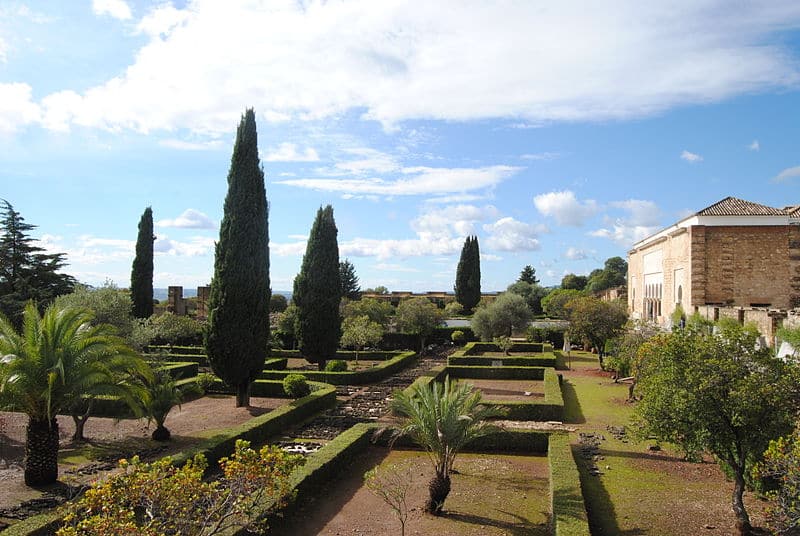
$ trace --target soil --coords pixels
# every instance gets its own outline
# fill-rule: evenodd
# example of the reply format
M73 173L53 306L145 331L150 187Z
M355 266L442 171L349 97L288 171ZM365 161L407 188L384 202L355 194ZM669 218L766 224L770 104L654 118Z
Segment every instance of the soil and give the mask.
M406 535L471 536L487 536L513 534L549 535L549 475L546 457L478 454L460 454L456 461L455 472L451 477L451 492L446 501L444 516L435 517L424 513L423 508L428 492L428 483L433 474L432 465L427 455L419 451L387 450L374 446L347 470L345 475L317 494L317 499L300 504L295 512L283 520L273 523L269 534L284 536L302 534L333 535L377 535L400 534L400 524L392 508L363 485L363 474L380 463L379 471L386 471L391 466L397 467L402 482L409 482L405 475L411 475L406 496L407 517L405 531Z
M498 380L476 379L470 379L468 380L463 380L481 391L483 396L484 400L500 402L503 401L516 401L523 402L538 398L544 398L544 382L535 380Z
M75 445L71 439L75 426L69 416L57 416L60 437L59 474L62 485L41 489L31 489L24 484L23 469L25 430L28 420L26 415L20 413L0 412L0 417L5 423L4 430L0 431L0 490L0 530L3 526L3 519L21 519L39 511L50 502L63 500L64 483L73 486L89 483L116 467L118 460L138 454L144 460L150 460L178 452L218 430L237 425L287 403L286 399L261 398L253 397L249 408L235 408L235 397L226 395L209 395L183 404L173 409L164 423L173 435L170 441L161 443L149 439L156 423L149 424L144 420L91 417L86 423L85 432L88 443ZM27 507L19 508L20 502L35 501Z

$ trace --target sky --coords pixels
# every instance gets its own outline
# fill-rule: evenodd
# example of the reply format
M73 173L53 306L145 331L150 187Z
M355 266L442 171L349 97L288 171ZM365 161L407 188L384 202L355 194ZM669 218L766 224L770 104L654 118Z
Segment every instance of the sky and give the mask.
M48 252L65 252L68 272L84 283L128 286L139 217L151 205L156 227L154 286L209 284L236 128L245 108L255 109L268 200L272 289L291 290L318 207L333 205L341 257L353 262L363 288L382 285L391 290L452 290L460 251L468 234L479 237L483 291L504 290L530 264L544 285L557 285L566 273L587 274L612 256L625 256L632 243L730 195L777 208L800 203L800 1L784 1L558 2L546 1L244 0L144 1L104 0L0 1L0 194L36 229L32 234Z

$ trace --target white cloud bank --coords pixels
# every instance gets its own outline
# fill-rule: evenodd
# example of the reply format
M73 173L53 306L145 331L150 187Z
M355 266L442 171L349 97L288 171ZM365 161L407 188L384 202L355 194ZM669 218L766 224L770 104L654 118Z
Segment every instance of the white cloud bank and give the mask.
M189 129L195 133L231 132L244 106L252 105L267 120L335 118L352 109L387 125L410 119L468 120L504 117L535 125L552 121L605 120L645 116L676 106L717 101L742 94L796 87L800 80L800 68L792 49L776 35L800 24L800 3L790 0L768 3L745 3L732 10L725 0L681 0L671 3L633 1L580 3L491 2L466 4L458 0L423 2L352 0L336 2L277 0L273 2L194 0L179 8L167 3L152 8L138 24L138 30L149 39L122 73L88 90L66 88L39 101L45 127L65 129L73 125L141 131ZM127 20L131 10L122 0L93 0L94 11Z
M216 224L204 213L195 209L189 208L184 211L181 215L173 219L165 219L157 221L155 225L158 227L173 228L209 229L216 229Z
M774 176L773 182L784 182L797 177L800 177L800 166L795 166L782 170L775 178Z
M614 218L608 218L608 225L603 228L590 232L591 236L610 239L622 247L627 247L657 232L661 228L660 221L662 212L654 202L646 200L629 199L629 200L613 202L609 204L610 207L620 209L625 213L622 217Z
M598 212L600 208L594 200L579 201L573 191L565 190L566 191L551 192L534 196L534 204L539 212L545 216L554 218L559 225L572 226L579 226Z
M264 158L265 161L290 162L312 162L319 161L319 155L315 149L308 147L302 151L298 151L297 144L285 142L280 144L277 148L270 149Z

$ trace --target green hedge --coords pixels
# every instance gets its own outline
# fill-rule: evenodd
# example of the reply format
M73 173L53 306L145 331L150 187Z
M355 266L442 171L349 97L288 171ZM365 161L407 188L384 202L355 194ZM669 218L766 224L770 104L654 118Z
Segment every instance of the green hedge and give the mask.
M178 380L192 378L198 375L198 364L194 362L162 362L150 363L159 370L167 371L173 379Z
M498 352L502 351L497 344L488 342L473 342L465 345L462 355L468 356L480 354L486 352ZM532 354L541 353L546 350L545 346L550 346L542 343L528 343L514 342L510 351L519 353L522 352L526 352ZM548 351L552 351L552 347L550 347Z
M590 536L590 532L587 514L581 488L579 474L572 452L569 435L562 433L552 433L549 438L548 458L550 473L551 520L553 533L557 536Z
M206 351L204 346L182 346L160 345L150 345L145 349L149 353L163 353L175 355L206 355Z
M397 352L391 351L370 350L368 351L362 351L358 352L358 359L362 360L387 361L397 356ZM299 350L291 350L273 349L269 352L271 357L298 358L302 359L303 357ZM356 351L338 350L332 359L339 359L353 362L356 358Z
M556 355L548 355L524 357L508 356L501 357L481 356L461 356L453 353L448 359L448 364L458 366L492 366L493 362L498 361L502 362L501 366L528 367L556 367Z
M266 370L284 370L287 368L288 360L286 357L279 357L277 358L269 358L266 360L263 368Z
M265 370L259 375L259 379L281 380L290 373L300 373L310 380L327 383L333 385L357 385L375 383L388 377L411 364L418 356L413 352L404 352L402 353L394 353L395 357L374 367L358 371L335 372L319 371L300 371L296 370L274 371Z

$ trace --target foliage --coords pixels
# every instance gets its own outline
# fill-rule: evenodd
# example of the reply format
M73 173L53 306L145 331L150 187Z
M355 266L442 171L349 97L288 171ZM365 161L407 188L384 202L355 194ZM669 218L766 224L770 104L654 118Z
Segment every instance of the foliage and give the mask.
M355 317L363 316L367 316L370 321L377 323L383 327L386 328L395 312L395 310L389 302L372 298L364 298L360 300L347 302L344 307L343 316L344 320Z
M549 318L567 319L569 314L565 307L568 302L578 297L582 296L582 292L574 289L565 289L554 289L541 300L541 305L544 312Z
M545 288L535 284L522 281L518 281L508 286L507 291L508 292L520 295L524 298L533 315L539 315L543 313L542 302L543 298L548 295L548 290Z
M771 441L762 461L754 469L754 477L760 479L768 478L776 483L777 488L766 493L771 502L767 510L767 520L769 527L775 534L788 536L800 533L800 427L797 427L793 434Z
M627 262L620 257L616 256L606 260L603 269L594 270L590 275L585 288L590 292L596 293L606 289L627 285L627 273L628 269Z
M459 316L463 314L463 307L457 301L453 301L446 304L444 308L444 314L448 317L452 317Z
M460 346L464 344L466 340L466 337L463 331L459 330L451 332L451 341L455 344Z
M370 320L368 316L347 317L342 324L342 329L341 345L344 347L355 347L356 353L356 362L358 359L358 352L367 346L376 346L380 341L383 335L383 329L381 325Z
M297 335L298 309L294 303L290 303L286 309L279 316L277 320L277 331L282 337L284 343L292 349L295 347Z
M704 317L698 312L694 312L687 320L686 325L687 329L694 332L711 333L713 329L714 322Z
M263 505L272 504L271 511L285 505L291 489L289 477L292 471L303 462L302 457L288 454L273 446L265 446L259 452L251 449L248 442L239 440L231 457L219 461L223 476L219 480L205 481L203 477L208 462L200 454L179 468L175 467L168 457L150 464L143 463L137 458L119 461L120 472L90 488L66 517L64 526L57 532L58 536L104 535L109 536L136 534L155 536L166 534L199 535L205 536L221 533L238 526L266 531Z
M465 240L457 268L454 288L456 301L462 305L464 310L468 313L479 303L481 298L480 271L480 261L479 246L477 236L468 236Z
M398 327L402 332L417 335L420 342L420 352L424 351L426 340L442 322L442 312L427 298L419 297L402 301L397 307L396 318L396 322Z
M800 325L792 328L784 326L778 329L777 334L778 338L790 344L794 350L793 356L796 360L800 360Z
M562 278L561 285L561 289L566 290L572 290L583 291L588 283L588 276L578 275L570 273L566 275Z
M119 397L133 408L138 406L137 390L133 389L134 377L150 377L148 365L115 335L113 327L106 325L92 326L92 315L88 310L79 308L61 308L51 305L41 317L33 304L29 303L24 312L22 330L18 334L7 319L0 316L0 395L4 407L25 413L29 418L26 441L25 482L30 485L54 483L57 477L58 429L56 414L69 414L74 406L82 405L85 396L113 395Z
M506 336L499 336L501 337L496 337L492 340L505 355L509 355L512 348L514 344L510 337Z
M387 287L380 285L373 288L369 288L363 291L363 293L370 294L376 294L385 295L389 294L389 291Z
M288 301L285 295L272 293L270 298L269 307L270 313L282 313L287 309L288 305Z
M183 397L183 392L167 371L158 371L146 384L147 396L145 400L145 410L149 421L155 421L156 427L152 434L152 439L159 441L167 441L171 435L169 431L164 425L166 419L171 410L176 406L180 407Z
M283 380L283 385L284 391L289 397L297 399L304 397L310 394L311 390L306 378L301 374L288 374Z
M73 277L59 272L65 265L65 253L46 254L44 248L35 245L35 241L28 233L37 226L26 223L23 218L8 201L2 200L3 208L0 219L0 312L16 327L21 326L23 313L27 302L32 300L41 311L58 296L71 292L76 283Z
M569 314L570 326L570 333L576 340L581 339L587 340L593 347L597 349L601 367L605 366L603 360L606 341L620 334L627 320L627 312L624 304L619 302L608 302L589 296L575 298L568 302L565 307Z
M639 376L640 356L640 350L647 341L662 332L655 324L642 320L633 320L628 322L620 336L614 340L614 354L607 359L607 368L616 372L618 378L634 376L635 380ZM629 398L632 398L635 382L630 389Z
M325 369L326 372L345 372L349 369L346 361L338 359L327 361Z
M151 207L147 207L142 214L138 227L138 233L134 260L132 265L130 293L132 305L132 313L135 318L149 318L153 313L153 246L156 238L153 233L153 217Z
M732 504L740 534L746 534L750 528L749 518L742 500L745 484L754 463L760 460L770 441L791 431L798 403L797 372L781 360L772 357L770 349L756 349L756 334L739 327L716 335L686 330L655 336L643 345L640 352L648 357L642 362L639 386L643 398L635 410L640 434L679 444L688 454L710 451L731 471L735 485Z
M518 294L507 292L502 294L487 307L478 309L472 318L471 326L475 335L484 341L489 341L498 336L510 335L513 329L521 330L526 328L531 318L531 312L524 298Z
M263 171L259 162L255 115L252 109L247 109L239 124L227 180L228 185L219 240L216 244L214 269L208 305L209 326L204 340L211 368L225 383L236 389L236 407L248 406L250 385L260 372L267 354L270 337L269 328L269 303L270 299L268 210Z
M339 263L339 269L342 293L342 296L351 300L358 300L361 296L361 291L359 283L359 279L356 274L354 265L347 259Z
M91 310L94 317L93 324L107 324L114 327L119 335L126 338L130 336L133 328L133 322L131 314L131 298L128 292L120 289L112 282L107 280L101 287L95 288L78 284L71 293L62 295L55 299L54 303L58 308L75 307L82 307Z
M670 317L671 319L671 325L674 327L678 327L685 326L686 320L686 315L684 310L680 303L676 304L673 312Z
M521 272L519 277L517 281L527 283L533 285L538 285L540 282L536 276L536 272L534 268L530 265L526 265Z
M207 393L209 389L213 386L217 379L215 375L207 372L202 372L197 375L195 382L203 394Z
M131 344L140 350L149 345L164 345L179 346L195 344L201 341L204 333L204 323L188 316L180 316L169 312L161 314L154 315L147 319L134 320L131 337Z
M406 496L413 483L413 471L411 467L402 467L395 465L391 465L385 468L376 467L364 474L364 481L367 489L387 504L392 510L401 525L401 536L405 535L405 527L409 511Z
M450 475L457 455L468 442L494 432L498 429L486 420L500 414L496 407L483 404L480 392L467 383L460 383L447 377L443 384L438 382L416 383L406 390L395 394L390 406L394 412L404 418L403 424L394 432L393 441L402 436L409 436L427 452L434 466L435 474L429 486L430 495L425 507L426 512L436 515L441 514L444 502L450 490Z
M319 208L308 239L306 252L303 258L301 269L294 282L293 302L298 306L297 336L301 353L309 362L318 364L320 370L324 370L326 360L334 355L338 347L341 336L341 319L339 313L339 307L342 293L339 266L339 258L336 227L332 207L329 205L324 208Z

